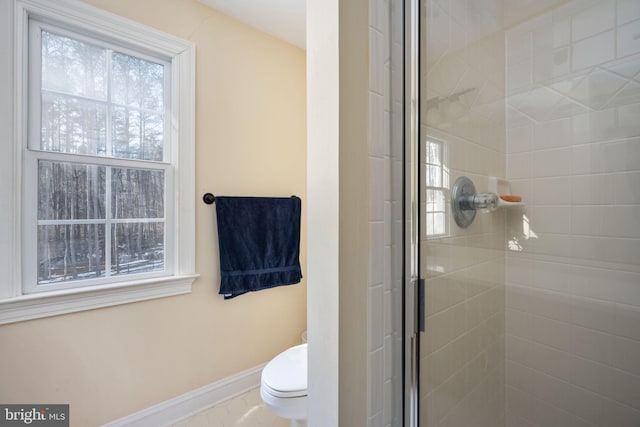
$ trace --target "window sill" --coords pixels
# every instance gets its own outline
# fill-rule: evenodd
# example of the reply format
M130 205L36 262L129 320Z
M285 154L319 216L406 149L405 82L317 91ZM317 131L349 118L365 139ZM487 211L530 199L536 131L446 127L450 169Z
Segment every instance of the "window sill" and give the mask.
M192 283L200 275L195 274L125 283L88 288L63 290L59 291L26 295L0 300L0 324L4 324L88 310L164 297L190 293L192 289Z

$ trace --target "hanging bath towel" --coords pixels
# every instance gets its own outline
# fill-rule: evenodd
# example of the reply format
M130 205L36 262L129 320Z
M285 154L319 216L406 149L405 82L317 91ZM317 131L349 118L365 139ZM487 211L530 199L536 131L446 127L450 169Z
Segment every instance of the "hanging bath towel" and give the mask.
M286 198L244 197L222 197L215 198L218 233L221 281L219 293L224 295L225 300L245 293L285 285L299 283L302 277L299 260L301 209L301 199L294 196Z

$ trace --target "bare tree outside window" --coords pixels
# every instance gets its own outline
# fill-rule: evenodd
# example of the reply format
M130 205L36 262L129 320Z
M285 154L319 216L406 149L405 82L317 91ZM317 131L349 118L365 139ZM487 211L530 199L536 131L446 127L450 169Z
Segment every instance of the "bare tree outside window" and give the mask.
M38 244L38 285L163 270L165 266L165 169L153 164L164 160L165 70L162 64L48 31L41 31L40 151L52 153L63 153L38 160ZM121 163L99 159L125 159Z

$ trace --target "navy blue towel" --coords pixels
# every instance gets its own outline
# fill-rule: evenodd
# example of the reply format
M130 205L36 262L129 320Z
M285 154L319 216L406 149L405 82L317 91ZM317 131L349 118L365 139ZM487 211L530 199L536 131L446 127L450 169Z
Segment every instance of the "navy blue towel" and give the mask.
M248 292L298 283L302 277L299 260L301 209L301 199L294 196L285 198L243 197L219 197L215 198L219 245L221 279L220 292L226 300Z

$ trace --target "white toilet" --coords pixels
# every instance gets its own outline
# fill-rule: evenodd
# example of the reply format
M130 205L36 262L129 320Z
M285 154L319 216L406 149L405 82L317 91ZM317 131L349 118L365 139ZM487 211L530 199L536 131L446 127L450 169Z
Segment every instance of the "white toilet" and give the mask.
M287 349L275 357L263 368L261 379L261 397L267 407L277 416L291 420L291 427L307 427L307 343Z

